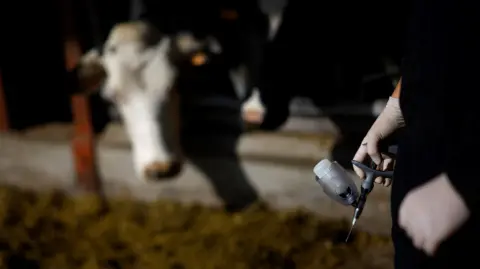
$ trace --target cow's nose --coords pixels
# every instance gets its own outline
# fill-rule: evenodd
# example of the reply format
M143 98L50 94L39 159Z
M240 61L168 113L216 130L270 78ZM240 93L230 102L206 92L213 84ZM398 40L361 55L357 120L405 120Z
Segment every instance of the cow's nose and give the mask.
M176 161L162 162L157 161L150 164L145 167L144 172L145 177L150 180L166 180L171 179L177 175L181 172L182 164L180 161Z

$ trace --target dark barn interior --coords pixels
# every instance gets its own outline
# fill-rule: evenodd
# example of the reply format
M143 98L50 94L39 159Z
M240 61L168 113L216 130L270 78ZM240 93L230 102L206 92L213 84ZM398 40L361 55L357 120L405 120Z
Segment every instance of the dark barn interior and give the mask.
M262 87L262 98L268 108L269 120L265 125L265 129L274 129L285 120L289 101L294 96L308 96L319 106L334 106L339 104L369 102L387 96L393 87L389 78L385 76L363 84L362 79L371 74L383 72L382 59L388 57L398 64L401 58L401 44L399 40L405 15L400 5L378 1L369 1L355 4L338 2L322 4L320 9L312 3L299 1L289 3L285 10L284 21L274 41L267 44L264 39L267 23L254 1L213 1L201 4L196 1L152 1L148 10L155 10L155 15L144 14L133 9L129 1L104 1L74 1L76 29L79 34L84 51L102 43L114 23L137 17L147 16L166 33L181 29L191 30L199 36L212 33L219 37L226 50L223 61L235 62L238 57L250 57L250 67L258 71L255 84ZM67 122L71 120L69 101L70 88L63 68L61 11L56 0L39 3L29 3L29 8L25 8L22 2L13 2L1 9L4 14L16 13L16 21L7 21L7 16L2 16L4 39L1 52L1 65L12 129L21 129L51 121L62 121ZM195 92L232 95L229 85L205 85L193 79L189 79L197 88ZM235 7L240 15L237 22L222 21L219 15L221 8ZM102 101L95 99L96 119L99 131L107 115L102 110ZM217 77L218 68L210 68L212 71L190 72L194 77ZM249 35L249 44L238 42L238 34ZM35 116L30 115L25 111L35 111ZM28 63L27 71L25 65L18 63Z

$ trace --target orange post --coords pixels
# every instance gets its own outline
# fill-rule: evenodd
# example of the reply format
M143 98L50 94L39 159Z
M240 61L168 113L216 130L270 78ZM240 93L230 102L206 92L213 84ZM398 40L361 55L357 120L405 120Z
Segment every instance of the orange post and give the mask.
M99 192L101 188L101 182L98 173L96 163L95 140L91 117L91 112L88 95L84 93L74 94L71 99L74 130L74 135L72 145L74 159L78 186L83 190ZM66 54L65 58L67 71L72 71L78 63L81 56L81 51L77 42L70 40L66 42L65 50ZM82 84L77 79L77 83ZM79 85L69 85L70 87Z
M73 96L71 100L74 129L74 135L72 143L72 148L74 159L78 186L83 190L98 192L101 190L101 182L98 173L96 163L95 140L91 118L91 111L89 103L88 95L80 93ZM76 66L79 64L82 53L78 39L76 38L73 20L73 10L71 4L71 0L59 0L62 7L64 31L64 38L65 67L68 72L73 72ZM78 87L83 84L78 77L74 80L77 85L67 85L67 87Z
M72 97L72 102L74 129L74 134L72 146L75 163L75 167L77 176L77 185L84 190L98 192L101 188L101 184L96 165L95 139L91 122L89 102L87 96L81 94L77 94Z
M0 72L0 132L4 132L8 131L9 127L9 123L7 110L7 106L4 93L2 76Z

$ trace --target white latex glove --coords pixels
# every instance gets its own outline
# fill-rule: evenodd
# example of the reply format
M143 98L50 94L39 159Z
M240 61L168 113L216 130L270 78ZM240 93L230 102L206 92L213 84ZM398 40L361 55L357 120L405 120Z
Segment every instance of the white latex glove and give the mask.
M363 140L353 159L354 160L360 162L364 162L368 154L374 162L379 166L380 170L385 170L390 169L393 165L393 159L385 155L381 155L378 149L378 145L381 140L387 137L397 129L405 125L398 98L390 97L385 107L372 126ZM375 179L375 183L382 183L386 186L390 185L392 179L384 179L379 177ZM353 169L360 178L364 178L366 174L359 168L353 165Z
M452 186L447 175L443 173L426 183L411 191L407 194L402 203L399 210L399 224L406 232L417 248L423 250L427 254L432 256L435 252L440 244L459 228L470 217L470 212L461 197Z

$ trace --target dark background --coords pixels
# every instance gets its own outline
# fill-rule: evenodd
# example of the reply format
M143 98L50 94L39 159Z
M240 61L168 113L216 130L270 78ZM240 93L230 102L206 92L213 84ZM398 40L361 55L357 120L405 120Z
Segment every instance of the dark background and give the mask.
M369 74L382 71L381 57L389 57L397 63L401 60L403 25L407 15L407 5L398 1L330 1L326 2L295 0L289 4L284 15L284 21L273 43L267 44L262 38L267 26L254 1L148 1L148 10L155 12L149 15L163 32L171 33L181 28L191 30L198 36L214 33L229 49L224 57L233 62L242 57L262 58L266 61L251 64L261 72L256 83L262 87L262 97L268 108L270 122L266 129L274 129L284 120L288 102L296 95L309 96L318 106L328 106L346 103L361 103L388 96L394 88L387 77L366 84L361 82L363 77ZM40 1L4 1L0 4L2 43L0 53L0 63L12 129L22 129L52 121L71 122L69 85L64 70L61 15L58 0ZM75 0L74 5L76 25L85 51L101 43L114 23L132 18L131 2L124 0ZM195 86L196 96L215 95L233 98L231 86L226 78L227 71L209 67L202 70L192 70L187 77L194 77L184 89ZM235 7L240 13L238 23L223 22L218 15L221 8ZM94 108L99 130L108 117L102 101L94 95ZM212 113L217 113L222 110L221 106Z

